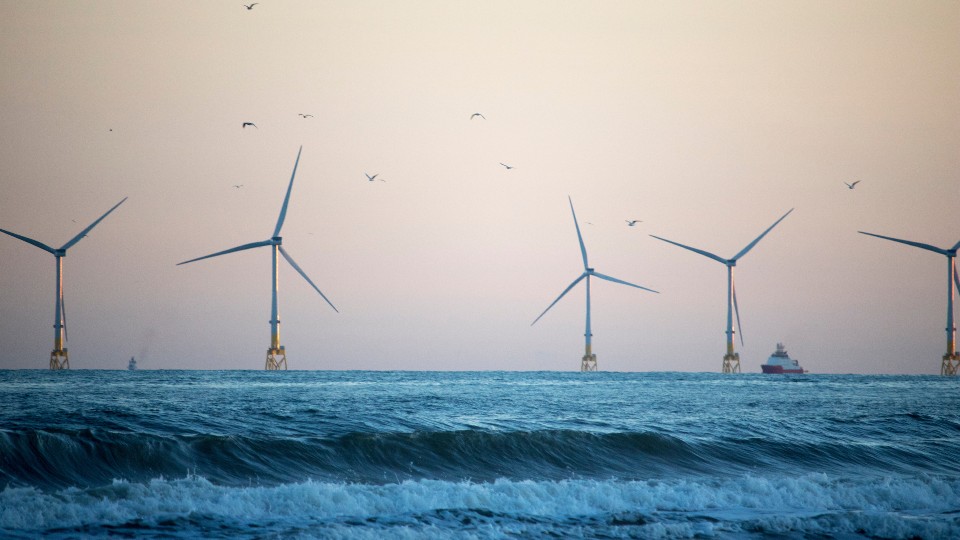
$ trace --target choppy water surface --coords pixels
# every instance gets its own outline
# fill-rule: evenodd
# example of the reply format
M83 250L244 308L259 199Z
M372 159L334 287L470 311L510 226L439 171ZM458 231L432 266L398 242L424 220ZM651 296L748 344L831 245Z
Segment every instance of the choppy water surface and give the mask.
M422 537L753 538L960 538L960 378L883 376L572 373L305 372L45 371L0 371L0 537L61 537L94 536L370 538Z

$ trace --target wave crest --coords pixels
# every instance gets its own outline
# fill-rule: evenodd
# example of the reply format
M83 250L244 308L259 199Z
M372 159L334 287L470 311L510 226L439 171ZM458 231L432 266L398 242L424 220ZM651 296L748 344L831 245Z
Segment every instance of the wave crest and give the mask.
M816 473L790 478L750 476L738 479L651 481L594 480L458 482L423 480L380 485L318 482L242 487L219 486L198 475L172 480L157 478L144 483L118 481L92 490L72 488L49 493L33 488L5 488L0 494L0 532L8 535L82 532L86 534L134 534L145 530L184 536L257 536L294 533L307 537L342 536L358 538L403 530L421 536L448 536L450 531L479 532L483 537L507 534L568 536L579 531L609 537L690 537L727 533L798 534L861 534L870 537L960 537L960 518L956 504L960 497L960 481L931 478L854 482Z
M743 474L750 472L843 471L854 466L865 471L907 471L912 466L936 472L936 461L914 449L838 442L800 444L756 438L691 441L660 433L597 433L567 430L515 431L468 430L402 433L350 433L336 437L267 437L228 435L156 435L85 429L0 431L0 485L34 485L42 488L87 487L103 485L117 478L141 483L161 476L169 478L196 473L218 484L236 486L255 484L274 485L308 480L380 484L422 479L492 481L498 478L548 480L579 478L638 480L708 474L714 476Z

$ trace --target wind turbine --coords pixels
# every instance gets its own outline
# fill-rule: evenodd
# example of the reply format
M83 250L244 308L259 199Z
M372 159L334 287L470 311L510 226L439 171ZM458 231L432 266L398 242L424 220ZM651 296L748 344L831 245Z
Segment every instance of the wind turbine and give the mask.
M649 235L655 238L694 252L724 264L727 268L727 315L726 338L726 353L723 358L722 373L736 373L741 372L739 354L734 351L734 339L733 316L736 312L737 329L741 330L740 341L743 346L742 328L741 328L733 275L733 267L736 266L738 260L748 253L758 242L794 210L790 210L780 218L738 253L730 259L725 259L709 252L688 246L663 238L653 235Z
M900 243L919 248L946 256L948 264L947 289L947 322L946 326L947 344L947 350L942 359L941 375L957 375L958 366L960 366L960 354L957 353L955 340L956 330L954 323L954 309L953 305L955 293L955 286L960 289L960 277L957 270L956 261L957 252L960 247L959 241L953 247L948 249L938 248L928 244L899 239L866 232L858 231L863 234Z
M586 320L585 341L585 354L582 359L581 372L596 371L597 365L596 355L592 353L591 311L590 288L590 278L593 277L637 288L651 292L658 293L657 291L602 274L595 272L594 268L589 267L586 251L571 199L568 195L568 198L576 229L584 267L583 273L577 278L532 322L531 327L541 318L565 295L582 280L586 279Z
M64 346L67 334L65 308L63 290L63 263L62 258L66 256L67 250L77 243L108 215L128 199L127 196L65 244L57 250L41 242L0 228L1 232L44 250L54 255L56 266L56 288L54 336L54 348L51 353L49 366L51 370L69 369L69 362L68 351Z
M272 307L270 324L271 328L271 343L266 355L265 370L271 370L287 369L287 364L284 346L280 344L280 323L278 309L278 253L283 256L286 260L320 295L337 313L338 311L307 275L283 248L280 234L285 218L295 175L302 150L302 145L297 156L286 194L275 229L271 238L263 241L246 244L179 263L181 265L226 254L264 246L270 246L272 253Z

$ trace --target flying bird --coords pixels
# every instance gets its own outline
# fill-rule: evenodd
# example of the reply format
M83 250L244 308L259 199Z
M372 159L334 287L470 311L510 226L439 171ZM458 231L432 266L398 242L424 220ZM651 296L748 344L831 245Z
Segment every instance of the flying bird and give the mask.
M642 220L625 220L628 225L628 226L632 227L636 225L638 223L642 223Z
M481 118L485 120L485 119L484 115L478 112L477 113L473 113L470 118L471 120L475 117L479 116Z
M379 173L372 175L372 176L366 173L364 173L367 179L372 182L373 181L379 176ZM381 179L380 180L380 181L385 182L385 180Z
M248 126L253 126L253 127L258 129L256 125L254 123L250 122L243 122L242 124L242 128L246 128Z
M844 183L848 188L849 189L853 190L856 185L856 184L860 182L861 181L857 180L852 183L848 183L844 182Z
M244 5L244 8L245 6L247 10L252 10L255 5L257 5L257 3L253 3L249 5Z
M300 117L307 118L311 118L314 116L311 114L306 114L300 113L298 114Z
M500 165L504 166L507 170L513 169L514 167L501 162L500 161Z
M243 185L243 184L239 185L233 185L234 188L238 189L244 186Z

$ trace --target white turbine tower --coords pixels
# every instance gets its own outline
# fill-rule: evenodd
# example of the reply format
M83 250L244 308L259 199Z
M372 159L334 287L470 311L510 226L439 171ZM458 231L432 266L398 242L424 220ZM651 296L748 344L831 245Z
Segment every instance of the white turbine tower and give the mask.
M65 309L63 289L63 265L62 258L66 256L67 250L83 238L108 215L128 199L125 197L95 221L83 230L59 249L55 249L41 242L0 228L1 232L44 250L54 255L56 266L56 282L54 338L54 348L51 353L49 366L51 370L69 369L69 362L68 351L64 346L67 334Z
M946 256L948 264L947 289L947 322L946 326L947 344L947 350L942 359L941 375L957 375L957 371L960 366L960 356L956 349L956 329L954 323L954 308L955 286L960 289L960 279L956 265L957 252L960 247L959 241L953 247L948 249L938 248L928 244L899 239L861 231L857 231L863 234L919 248Z
M758 242L794 210L792 208L767 229L733 257L728 260L709 252L688 246L663 238L654 235L650 236L669 243L705 256L721 263L727 267L727 315L726 338L726 353L723 358L722 373L736 373L741 371L739 353L734 351L734 338L733 317L736 312L737 330L741 331L740 339L743 346L743 339L736 296L733 274L733 267L736 266L738 260L748 253Z
M284 346L280 344L280 323L278 309L278 253L283 256L286 260L320 295L334 310L339 312L313 282L282 247L281 229L283 225L302 148L301 146L297 156L286 194L275 229L271 238L267 240L247 244L225 250L179 263L181 265L234 252L270 245L272 253L272 307L270 324L271 328L271 343L266 355L265 370L287 369L287 364Z
M637 285L595 272L594 268L588 266L587 254L572 203L572 199L568 196L577 234L583 261L584 269L583 273L577 278L532 322L531 327L541 318L565 295L582 280L586 279L586 319L585 342L585 354L582 359L581 371L596 371L597 365L596 355L592 353L591 309L590 292L590 278L594 277L656 293L659 292L648 288Z

